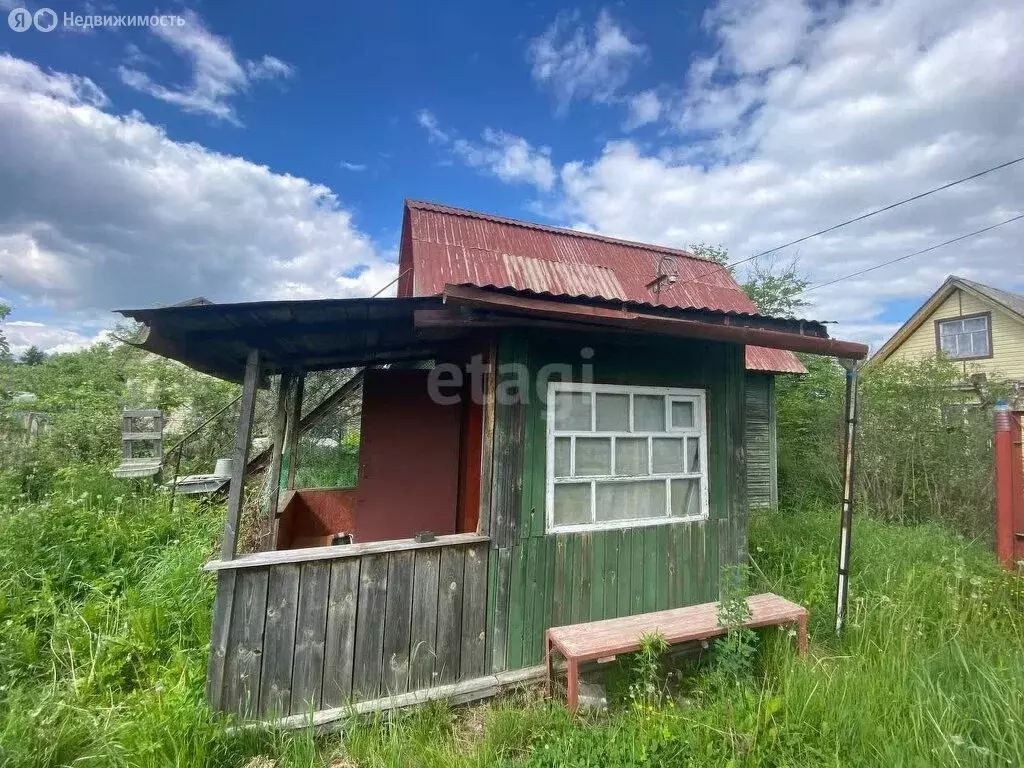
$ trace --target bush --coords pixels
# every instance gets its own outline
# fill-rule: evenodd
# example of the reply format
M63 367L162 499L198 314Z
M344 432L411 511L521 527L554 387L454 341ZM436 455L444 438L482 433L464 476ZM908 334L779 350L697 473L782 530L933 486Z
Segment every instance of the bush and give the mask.
M905 524L938 520L967 535L992 540L994 524L993 497L992 429L990 411L982 407L964 408L974 397L957 383L964 377L955 364L941 358L911 363L891 362L867 370L860 375L858 435L856 449L856 501L861 509L884 520ZM805 377L780 378L778 386L779 494L785 505L839 501L841 480L845 383L843 370L829 359L813 358L806 361L809 372Z

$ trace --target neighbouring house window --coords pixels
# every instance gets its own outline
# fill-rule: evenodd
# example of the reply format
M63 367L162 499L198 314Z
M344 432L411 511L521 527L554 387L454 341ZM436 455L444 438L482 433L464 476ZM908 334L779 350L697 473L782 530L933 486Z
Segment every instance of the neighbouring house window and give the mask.
M986 314L977 316L937 321L938 347L950 359L965 359L989 357L991 353L990 316Z
M704 390L563 383L548 384L547 463L547 523L549 532L639 526L702 518L708 515L707 442Z

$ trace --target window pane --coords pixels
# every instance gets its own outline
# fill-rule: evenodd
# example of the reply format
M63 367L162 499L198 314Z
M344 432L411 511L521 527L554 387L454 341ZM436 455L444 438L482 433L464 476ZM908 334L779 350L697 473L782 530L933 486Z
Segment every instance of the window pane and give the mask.
M634 431L643 432L665 432L664 396L636 395L634 399Z
M984 356L989 354L988 343L988 335L986 330L971 332L972 345L972 356Z
M665 481L641 481L639 482L611 482L597 483L596 518L598 522L649 518L656 517L661 518L665 516Z
M554 424L556 430L591 431L591 397L589 393L567 392L560 392L555 395L555 409Z
M694 425L694 406L693 402L683 401L673 401L671 405L671 414L673 428L692 428Z
M963 327L964 331L972 331L987 330L987 318L983 317L973 318L963 320Z
M673 517L685 517L698 516L700 512L699 479L678 479L671 481L671 513Z
M684 439L672 439L654 438L653 443L653 451L652 460L654 473L667 474L671 473L678 474L685 471L683 463L684 447Z
M554 471L556 477L569 477L571 473L571 466L570 462L571 450L571 442L570 438L555 438Z
M571 525L591 522L591 503L590 498L591 488L589 483L576 483L574 484L555 484L554 489L553 518L555 525Z
M947 321L945 322L940 322L939 326L940 330L940 336L954 336L962 330L962 323L959 321Z
M576 438L576 449L575 476L611 475L611 438Z
M635 476L648 474L647 438L616 438L616 476Z
M956 336L941 336L941 346L943 353L952 358L957 357L957 351Z
M687 438L687 472L697 472L701 471L700 460L700 438Z
M629 400L628 395L610 394L596 394L597 418L597 431L610 431L629 432Z

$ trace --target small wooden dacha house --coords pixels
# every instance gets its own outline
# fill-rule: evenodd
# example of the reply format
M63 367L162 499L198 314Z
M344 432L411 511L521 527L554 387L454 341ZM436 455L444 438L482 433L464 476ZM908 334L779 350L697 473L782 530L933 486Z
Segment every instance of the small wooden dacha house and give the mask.
M801 370L792 350L862 360L866 346L831 339L820 323L760 316L724 268L679 251L411 201L404 208L397 298L205 304L123 312L148 327L143 348L245 386L221 557L206 567L218 575L207 690L212 707L248 717L330 720L352 703L365 710L441 695L463 700L492 693L506 683L530 678L541 671L544 632L548 627L716 600L721 566L745 558L749 496L747 468L747 416L758 407L767 430L771 384L752 396L751 377ZM294 470L304 376L311 371L363 368L358 483L352 488L295 489ZM281 382L270 467L275 548L245 555L235 551L256 391L279 375Z

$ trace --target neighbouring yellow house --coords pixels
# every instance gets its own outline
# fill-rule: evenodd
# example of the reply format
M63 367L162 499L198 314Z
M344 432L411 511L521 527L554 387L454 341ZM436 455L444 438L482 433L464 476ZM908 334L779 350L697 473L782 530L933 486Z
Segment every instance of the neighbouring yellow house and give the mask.
M949 277L941 286L871 358L870 364L875 365L890 360L920 360L940 353L962 365L965 384L975 373L1016 383L1016 391L1024 393L1024 296L968 280L954 275Z

